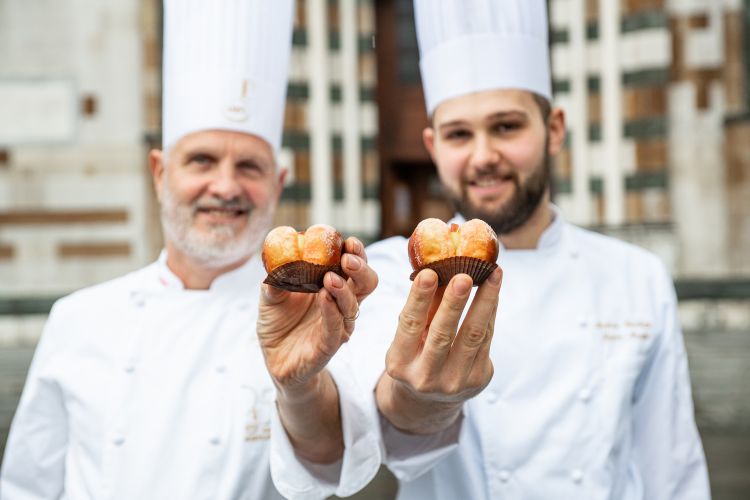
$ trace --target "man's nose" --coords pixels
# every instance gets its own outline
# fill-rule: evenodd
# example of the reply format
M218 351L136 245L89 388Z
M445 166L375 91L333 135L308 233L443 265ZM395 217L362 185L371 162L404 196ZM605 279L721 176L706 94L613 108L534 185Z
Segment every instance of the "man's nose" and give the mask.
M222 199L234 199L241 195L242 191L241 185L238 181L237 172L233 163L225 160L219 163L219 168L216 169L214 177L211 182L209 189L211 194Z
M472 167L479 168L496 165L500 162L501 156L500 152L490 139L479 134L475 139L471 159Z

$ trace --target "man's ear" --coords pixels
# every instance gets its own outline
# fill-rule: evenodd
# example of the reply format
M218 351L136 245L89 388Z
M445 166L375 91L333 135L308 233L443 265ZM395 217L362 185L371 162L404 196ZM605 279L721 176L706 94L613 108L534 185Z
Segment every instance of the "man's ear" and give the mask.
M286 177L289 171L286 167L279 167L279 169L275 191L276 202L280 201L281 194L283 190Z
M161 187L163 182L164 170L164 163L163 165L164 156L162 150L154 149L149 152L148 158L150 171L152 175L152 179L156 193L157 199L161 202L160 195L161 197Z
M435 130L431 127L427 127L423 129L422 134L423 143L429 154L432 159L433 163L436 163L435 154Z
M566 133L566 123L564 111L560 107L555 107L550 111L550 115L548 123L549 138L548 147L548 152L550 156L554 156L560 152L564 145Z

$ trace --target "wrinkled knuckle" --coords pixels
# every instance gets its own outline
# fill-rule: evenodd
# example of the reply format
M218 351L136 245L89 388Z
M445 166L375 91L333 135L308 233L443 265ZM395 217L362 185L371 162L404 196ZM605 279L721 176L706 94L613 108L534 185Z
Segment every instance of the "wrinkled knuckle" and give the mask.
M404 329L410 332L415 332L421 328L421 322L419 318L413 314L408 312L402 311L399 316L399 325Z
M487 336L486 329L475 325L467 325L465 330L463 333L463 341L466 346L470 348L479 348L483 343Z
M436 348L440 350L447 350L451 348L453 340L453 337L450 332L438 329L434 329L429 332L430 340L431 344Z

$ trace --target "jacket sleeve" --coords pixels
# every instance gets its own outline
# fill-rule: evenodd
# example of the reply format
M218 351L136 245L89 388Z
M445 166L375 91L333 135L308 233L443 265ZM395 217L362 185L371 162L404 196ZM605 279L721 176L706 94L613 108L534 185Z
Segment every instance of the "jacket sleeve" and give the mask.
M50 316L34 355L18 407L11 426L0 476L0 500L56 499L62 495L64 488L64 467L68 437L67 430L67 419L62 392L52 373L52 365L59 346L57 340L60 336L56 312L57 304Z
M673 285L665 269L661 268L660 274L662 286L658 287L661 297L662 327L651 354L637 380L634 392L633 415L633 443L638 467L643 478L644 498L656 498L674 500L701 500L710 498L707 468L701 441L695 424L687 358L682 334L677 315L677 302Z
M272 418L270 464L272 478L277 489L287 498L295 500L311 499L322 499L333 495L348 497L365 487L377 474L381 461L381 457L376 423L368 412L364 392L352 375L353 371L347 357L338 353L330 362L328 368L338 388L344 447L344 454L341 460L333 464L323 465L311 463L297 456L280 419L275 404Z

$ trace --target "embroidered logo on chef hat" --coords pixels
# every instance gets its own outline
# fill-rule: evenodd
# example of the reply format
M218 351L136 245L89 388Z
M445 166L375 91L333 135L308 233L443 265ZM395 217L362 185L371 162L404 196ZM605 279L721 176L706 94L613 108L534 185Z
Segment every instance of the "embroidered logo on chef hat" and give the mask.
M249 80L243 80L241 84L241 88L238 96L231 98L229 103L224 110L224 116L227 120L238 123L245 122L250 118L251 114L250 109L253 101L247 96L251 95L255 87Z

